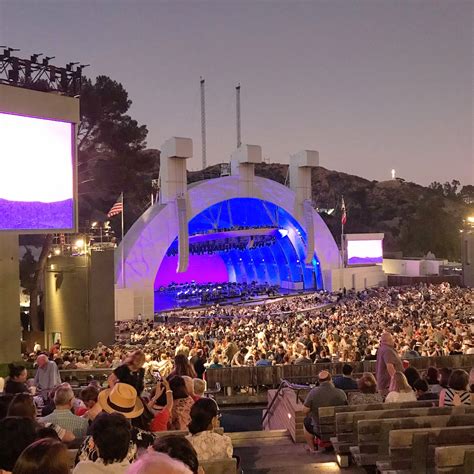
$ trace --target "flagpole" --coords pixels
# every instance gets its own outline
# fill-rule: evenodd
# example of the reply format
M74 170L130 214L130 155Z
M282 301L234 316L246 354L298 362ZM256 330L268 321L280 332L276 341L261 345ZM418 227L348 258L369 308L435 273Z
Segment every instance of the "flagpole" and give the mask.
M343 196L342 197L342 202L341 229L341 248L342 264L342 268L345 268L345 251L344 232L344 226L346 209L345 208L345 204Z
M124 236L124 193L122 192L122 203L121 224L121 256L122 278L122 288L125 288L125 272L124 251L124 241L123 243Z

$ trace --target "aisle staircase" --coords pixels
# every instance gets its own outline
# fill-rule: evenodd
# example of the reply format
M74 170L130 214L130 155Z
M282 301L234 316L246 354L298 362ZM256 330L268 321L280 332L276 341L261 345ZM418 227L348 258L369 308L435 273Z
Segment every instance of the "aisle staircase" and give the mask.
M231 437L234 448L234 454L240 456L241 464L244 474L296 474L319 473L338 473L343 472L336 463L334 454L321 452L314 454L307 453L303 443L294 444L287 430L268 430L266 431L257 431L226 433ZM344 469L345 474L365 473L364 469Z

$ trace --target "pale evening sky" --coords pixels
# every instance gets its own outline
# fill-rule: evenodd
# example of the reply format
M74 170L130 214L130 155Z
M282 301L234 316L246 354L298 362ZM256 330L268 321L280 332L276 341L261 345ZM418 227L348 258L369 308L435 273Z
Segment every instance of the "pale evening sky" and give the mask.
M473 132L473 0L421 0L205 1L41 0L0 0L0 44L20 48L23 56L41 52L55 57L55 65L77 60L92 66L84 71L90 76L105 74L124 84L133 102L131 115L149 128L148 146L157 148L170 136L188 136L194 139L194 156L190 168L199 169L201 157L199 87L199 76L206 78L208 160L211 164L226 161L235 147L235 84L242 83L242 142L262 145L264 157L273 162L287 162L289 155L301 149L319 149L321 166L379 180L389 179L393 167L401 177L423 184L457 178L464 184L474 183Z

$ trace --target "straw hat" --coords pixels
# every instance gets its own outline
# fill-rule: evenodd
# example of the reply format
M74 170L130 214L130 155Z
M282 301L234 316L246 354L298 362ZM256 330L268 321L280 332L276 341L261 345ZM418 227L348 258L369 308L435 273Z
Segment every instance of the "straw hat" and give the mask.
M138 398L136 389L129 384L121 383L116 383L112 389L107 389L99 393L98 402L104 411L108 413L119 413L130 419L138 417L142 414L144 409L142 401Z

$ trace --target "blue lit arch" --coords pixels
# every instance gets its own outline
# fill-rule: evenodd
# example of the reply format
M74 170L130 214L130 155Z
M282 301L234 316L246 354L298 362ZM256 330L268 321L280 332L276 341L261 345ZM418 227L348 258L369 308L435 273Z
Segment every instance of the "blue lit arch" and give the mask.
M216 252L226 267L226 280L233 282L250 282L267 283L278 286L283 282L297 283L304 289L322 289L323 285L319 260L315 254L310 266L305 265L307 236L301 225L289 212L273 203L262 199L238 197L215 203L189 220L189 235L203 235L237 226L245 228L260 227L275 228L276 241L271 245L257 248L236 249ZM164 282L175 281L191 281L196 274L196 264L200 267L202 282L222 281L223 277L222 272L212 275L210 266L216 265L216 255L209 257L207 265L204 256L197 257L191 254L188 271L184 274L175 274L175 265L170 265L169 256L164 257L155 280L155 289ZM177 249L177 236L169 247Z

